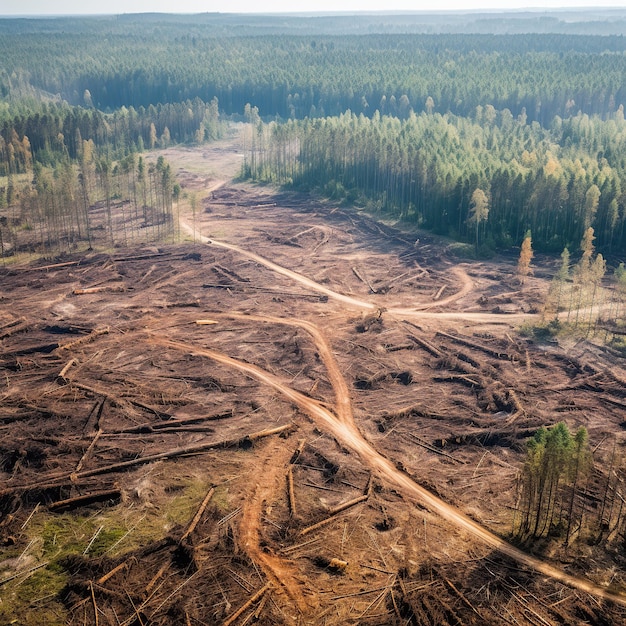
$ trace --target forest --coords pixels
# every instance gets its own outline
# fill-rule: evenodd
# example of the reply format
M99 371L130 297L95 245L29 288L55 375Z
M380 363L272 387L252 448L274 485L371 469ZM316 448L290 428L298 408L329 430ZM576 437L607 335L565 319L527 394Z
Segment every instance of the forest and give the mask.
M198 17L145 15L80 18L0 20L0 207L12 206L11 220L5 218L3 240L16 240L15 229L34 224L29 203L44 168L59 182L63 169L72 173L76 191L82 176L84 144L116 175L129 155L177 143L198 144L220 137L226 120L244 120L254 124L244 176L318 191L336 199L352 202L463 241L475 242L477 253L518 246L529 229L537 250L560 253L565 246L575 247L588 227L594 228L598 250L618 256L626 247L626 178L624 105L626 65L625 40L621 33L604 34L606 24L620 24L624 11L546 15L539 19L534 14L475 15L459 33L459 16L413 15L400 33L394 16L362 16L351 24L344 18L204 15ZM477 220L473 195L479 189L485 196L484 218ZM102 201L108 192L94 178L94 197ZM588 34L569 34L567 24L586 25ZM543 32L546 21L554 26L550 35Z
M381 214L409 221L440 234L475 242L477 249L506 249L520 244L526 231L531 230L535 249L554 252L577 245L588 227L594 227L598 247L607 253L620 252L626 244L624 225L624 143L626 127L622 106L607 120L581 114L567 119L555 118L550 130L515 117L507 110L499 112L489 105L477 108L473 117L410 112L406 119L376 114L371 118L349 112L337 117L261 126L251 140L252 152L245 168L252 178L320 190L330 197L369 207ZM484 208L477 213L476 190L482 193Z

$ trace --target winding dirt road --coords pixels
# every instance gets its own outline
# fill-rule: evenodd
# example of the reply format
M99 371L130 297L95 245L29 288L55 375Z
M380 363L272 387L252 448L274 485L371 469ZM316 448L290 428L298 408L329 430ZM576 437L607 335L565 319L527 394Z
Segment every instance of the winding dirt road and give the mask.
M626 594L614 593L585 579L570 575L559 569L516 548L482 526L454 507L448 504L415 482L406 474L398 469L391 461L380 454L360 433L353 421L341 421L331 412L319 403L286 385L277 377L252 364L243 362L211 349L199 348L191 344L153 336L150 342L197 356L203 356L243 372L278 391L299 407L313 419L317 426L332 434L340 443L358 454L362 462L380 477L399 488L405 496L415 499L430 510L435 512L489 546L525 566L571 587L626 606ZM343 377L335 360L331 357L329 375L333 381ZM319 342L322 334L314 333L315 347L328 353L331 349ZM290 320L288 325L295 325L307 330L310 324Z
M508 543L456 508L448 504L420 485L380 453L365 439L354 422L348 387L328 342L321 330L313 323L302 320L250 315L230 315L226 317L264 323L282 324L301 328L310 334L325 365L336 398L336 415L315 400L291 388L276 376L252 364L240 361L220 352L151 334L151 342L193 355L202 356L239 370L275 389L309 415L318 426L334 436L341 444L358 454L362 462L381 478L394 485L407 497L414 499L485 544L523 565L571 587L626 606L626 594L611 591L586 579L570 575L560 569L524 552ZM376 310L378 306L370 302L338 293L298 273L283 267L261 256L232 244L214 240L199 234L200 240L205 244L233 251L301 284L310 289L351 307L367 310ZM528 318L526 314L506 315L459 312L436 312L421 310L431 305L420 307L386 309L390 315L417 318L460 319L485 323L509 323ZM462 285L459 291L432 306L445 306L471 292L474 284L461 267L454 271ZM182 221L181 226L189 232L199 233Z
M391 315L408 317L414 319L457 319L486 324L516 324L535 316L526 313L516 314L493 314L478 312L434 312L426 309L445 306L463 297L473 290L473 282L462 268L454 268L453 271L462 284L461 289L457 292L440 301L409 307L398 307L390 306L384 310ZM255 253L226 242L216 240L203 235L186 222L181 221L181 228L207 245L230 250L258 263L279 274L289 278L313 291L325 295L329 298L358 309L374 311L380 308L378 304L336 292L299 273L279 265Z

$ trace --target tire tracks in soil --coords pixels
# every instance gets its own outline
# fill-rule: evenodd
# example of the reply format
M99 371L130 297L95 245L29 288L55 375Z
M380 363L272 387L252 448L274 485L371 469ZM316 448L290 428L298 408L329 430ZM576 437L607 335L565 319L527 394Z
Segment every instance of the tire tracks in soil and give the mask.
M297 576L289 562L262 548L260 544L261 534L261 522L266 502L270 502L276 499L274 495L277 490L277 483L284 477L292 452L285 446L278 446L274 445L266 456L262 467L252 491L247 497L242 507L242 514L239 528L241 543L250 558L260 566L267 579L271 582L276 593L286 593L301 614L306 615L311 612L312 607L305 597L306 583ZM294 624L298 620L293 619Z

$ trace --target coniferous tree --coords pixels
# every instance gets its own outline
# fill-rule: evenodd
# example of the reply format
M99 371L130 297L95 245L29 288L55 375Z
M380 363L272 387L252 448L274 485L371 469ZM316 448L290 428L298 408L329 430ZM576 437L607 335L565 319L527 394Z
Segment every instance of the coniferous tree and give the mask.
M531 233L528 230L522 244L517 266L517 274L520 284L523 285L527 276L532 274L532 269L530 266L533 256Z
M515 532L520 539L538 538L546 535L565 521L566 529L566 540L570 539L571 527L570 513L574 514L575 489L585 471L590 467L586 430L582 427L573 438L567 426L562 422L549 429L542 428L527 442L527 455L521 478L522 485L521 518ZM562 520L567 497L567 520Z
M561 304L564 288L570 276L570 256L568 248L564 248L561 257L561 263L557 272L552 279L547 297L543 315L544 319L551 311L554 307L554 319L558 320L561 309Z

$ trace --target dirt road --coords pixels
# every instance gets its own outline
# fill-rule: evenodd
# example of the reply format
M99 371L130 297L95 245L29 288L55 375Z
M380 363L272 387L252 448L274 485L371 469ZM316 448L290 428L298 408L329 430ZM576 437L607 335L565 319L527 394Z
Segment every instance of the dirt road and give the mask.
M191 344L154 337L152 341L162 346L176 349L191 355L202 356L242 371L277 390L308 414L320 428L329 432L342 444L358 454L362 462L387 481L397 487L406 496L413 498L476 538L521 564L562 583L591 594L626 605L626 594L613 593L590 581L573 576L516 548L489 531L456 508L448 504L418 484L377 451L361 434L352 419L339 421L336 416L316 401L287 386L275 376L252 364L245 363L216 351L198 348ZM316 347L326 355L326 362L331 380L337 381L343 378L330 350L319 332L311 333L316 341ZM312 324L290 320L287 324L299 326L310 331ZM336 395L342 393L336 389Z
M537 316L528 313L518 314L496 314L468 312L462 311L435 312L427 310L435 307L440 308L458 300L472 291L473 283L462 268L453 268L453 272L461 282L461 287L458 292L440 301L410 308L394 306L391 302L389 308L384 308L390 315L424 320L433 319L466 320L475 323L492 324L508 324L512 326ZM198 233L188 222L181 221L181 228L198 239L205 244L233 251L268 268L281 275L289 278L311 290L354 308L373 311L377 309L379 305L354 297L339 293L322 285L303 275L275 263L253 252L243 249L236 245L210 238Z

